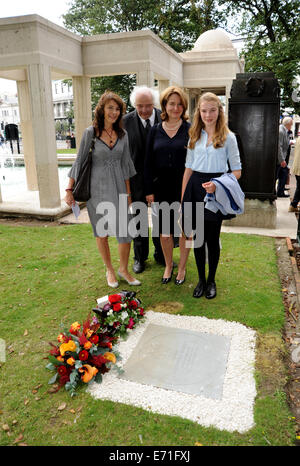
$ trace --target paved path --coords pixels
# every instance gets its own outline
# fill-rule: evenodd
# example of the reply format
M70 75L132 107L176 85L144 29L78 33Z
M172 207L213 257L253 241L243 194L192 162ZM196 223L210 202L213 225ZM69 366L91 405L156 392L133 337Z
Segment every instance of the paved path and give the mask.
M288 212L290 202L290 198L279 198L276 200L277 214L277 224L275 229L243 227L233 226L222 226L222 232L244 233L275 237L288 237L295 240L297 236L297 228L298 222L295 213ZM89 223L88 213L86 207L81 210L81 213L77 222L73 214L70 214L60 219L59 222L64 224ZM295 188L295 177L291 175L290 195L293 196Z

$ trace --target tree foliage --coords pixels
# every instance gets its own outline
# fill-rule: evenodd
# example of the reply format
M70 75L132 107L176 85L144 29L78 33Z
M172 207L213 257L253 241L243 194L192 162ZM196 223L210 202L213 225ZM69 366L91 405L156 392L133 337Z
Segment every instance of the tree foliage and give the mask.
M293 99L293 93L295 86L296 78L300 73L300 35L299 12L299 0L240 0L237 2L226 0L220 0L219 4L227 8L228 14L235 19L233 29L238 33L245 37L245 44L243 52L245 59L245 71L253 72L266 71L272 71L277 78L281 87L281 104L282 108L288 107L293 108L296 112L300 113L300 104Z
M106 33L135 31L136 30L149 29L156 34L166 43L179 53L191 48L199 35L209 29L215 28L225 22L223 13L218 10L216 0L189 1L183 0L72 0L68 13L64 15L64 24L70 30L81 35L92 35ZM108 88L112 89L119 93L129 107L128 96L135 83L135 76L129 75L97 78L92 79L92 102L94 107L101 93Z
M65 25L69 30L82 35L88 35L149 29L159 36L162 40L178 52L185 51L191 49L197 38L206 30L222 27L228 31L244 37L245 41L244 51L246 71L252 72L267 71L273 71L278 79L282 90L282 107L293 107L300 113L299 103L293 101L294 80L296 76L300 74L300 36L298 7L300 0L188 0L71 0L69 12L63 16ZM134 76L114 76L94 79L92 87L93 103L106 87L116 90L126 100L135 81Z

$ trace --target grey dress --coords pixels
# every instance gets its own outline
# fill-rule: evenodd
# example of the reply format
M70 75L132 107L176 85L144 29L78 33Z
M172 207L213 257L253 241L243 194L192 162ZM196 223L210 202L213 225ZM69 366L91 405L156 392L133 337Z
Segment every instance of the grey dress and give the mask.
M129 179L136 174L134 166L130 155L127 131L122 138L118 138L113 148L109 148L103 141L97 138L95 140L95 148L92 155L91 183L90 187L91 197L87 202L88 213L95 237L112 236L116 236L119 243L129 243L132 239L127 230L128 223L129 219L125 180ZM78 175L80 166L82 162L88 154L92 142L94 131L93 125L84 131L77 157L68 175L76 180ZM123 195L120 199L118 195Z

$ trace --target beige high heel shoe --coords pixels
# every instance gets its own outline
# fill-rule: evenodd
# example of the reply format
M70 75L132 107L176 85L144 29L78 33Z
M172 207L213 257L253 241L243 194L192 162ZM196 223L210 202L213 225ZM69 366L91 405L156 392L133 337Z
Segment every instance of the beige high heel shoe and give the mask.
M139 280L135 279L132 281L127 280L122 274L119 270L118 273L119 277L124 279L129 285L136 286L141 285L141 282Z
M106 278L108 286L112 288L117 288L119 285L118 281L114 282L110 282L108 278L108 273L106 270Z

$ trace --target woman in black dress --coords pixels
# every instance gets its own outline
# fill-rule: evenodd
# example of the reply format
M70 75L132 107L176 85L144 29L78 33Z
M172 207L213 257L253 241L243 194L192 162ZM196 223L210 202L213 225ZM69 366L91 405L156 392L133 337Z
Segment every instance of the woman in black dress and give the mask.
M186 94L178 87L171 86L164 90L160 96L160 100L162 112L161 116L162 122L152 127L148 138L145 162L145 181L146 197L148 204L166 202L170 205L174 202L180 203L181 197L181 188L185 165L187 146L189 137L188 133L190 125L187 121L187 117L186 112L188 103ZM165 270L162 279L163 284L169 283L172 277L173 271L173 260L174 232L180 237L179 241L180 251L180 261L178 265L178 272L175 282L178 286L185 282L185 267L190 249L186 248L185 239L175 231L179 217L179 209L177 208L171 211L170 222L166 231L163 227L162 211L157 211L160 216L159 227L160 239L165 261Z

